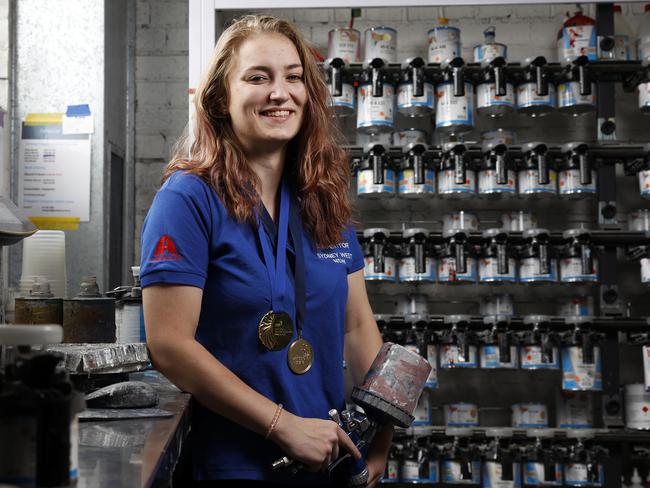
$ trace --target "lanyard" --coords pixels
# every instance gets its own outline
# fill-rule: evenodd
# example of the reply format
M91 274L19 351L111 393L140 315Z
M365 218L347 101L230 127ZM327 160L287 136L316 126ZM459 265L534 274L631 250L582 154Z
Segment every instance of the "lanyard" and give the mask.
M306 274L304 262L304 255L302 235L302 221L300 217L300 211L297 199L292 191L291 196L291 203L289 211L289 231L293 240L293 244L295 255L294 279L296 311L296 319L298 336L301 337L303 325L306 314L306 295L305 278ZM278 233L272 220L269 214L263 209L261 216L261 221L272 241L276 241ZM276 255L280 248L276 246ZM260 241L264 237L260 235Z
M286 289L286 255L288 228L289 213L290 209L290 197L287 180L283 178L281 186L280 211L277 246L275 260L271 248L267 238L263 234L263 228L261 220L258 214L258 235L263 252L265 265L268 273L271 290L272 311L278 312L283 310L283 305Z

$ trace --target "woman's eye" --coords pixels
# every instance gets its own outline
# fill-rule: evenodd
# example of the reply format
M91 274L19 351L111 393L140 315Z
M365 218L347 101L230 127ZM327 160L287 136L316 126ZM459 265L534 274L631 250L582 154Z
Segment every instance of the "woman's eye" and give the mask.
M249 81L256 82L260 82L265 80L267 78L261 75L254 75L250 77L249 76Z
M292 81L301 81L303 80L303 76L298 74L291 74L293 75L289 75L288 79Z

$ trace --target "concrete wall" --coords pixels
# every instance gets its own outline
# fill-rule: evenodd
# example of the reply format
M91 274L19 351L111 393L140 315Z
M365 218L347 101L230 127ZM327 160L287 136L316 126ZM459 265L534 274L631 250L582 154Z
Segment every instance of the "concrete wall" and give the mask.
M10 186L10 175L9 152L10 144L9 117L3 112L8 112L9 100L9 54L10 50L9 41L9 0L0 0L0 112L0 117L4 117L3 122L4 127L0 127L0 195L5 196L9 196ZM6 277L6 267L8 254L6 250L1 250L0 255L0 297L0 323L4 322L4 307L5 299L4 294Z

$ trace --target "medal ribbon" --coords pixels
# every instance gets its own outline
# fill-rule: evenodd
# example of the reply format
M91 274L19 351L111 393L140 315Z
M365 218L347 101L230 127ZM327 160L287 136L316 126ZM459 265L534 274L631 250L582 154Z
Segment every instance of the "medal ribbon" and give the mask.
M275 259L267 238L264 234L262 223L258 213L258 235L262 249L271 289L271 293L272 311L276 312L283 311L283 305L286 289L286 256L288 229L288 224L290 208L290 194L286 178L283 178L281 184L280 213L278 227L278 236Z
M294 276L295 284L296 318L296 323L298 338L302 337L303 322L306 315L306 295L305 276L306 272L304 262L304 254L302 236L302 222L300 216L300 209L295 195L292 195L292 205L290 211L289 225L295 252L295 271Z

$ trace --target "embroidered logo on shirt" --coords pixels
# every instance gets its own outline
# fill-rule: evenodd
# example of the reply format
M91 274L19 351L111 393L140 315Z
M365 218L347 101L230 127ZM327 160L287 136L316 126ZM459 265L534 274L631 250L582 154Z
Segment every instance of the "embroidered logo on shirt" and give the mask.
M156 245L153 256L149 261L172 261L184 259L177 250L176 246L170 236L164 235L159 240Z
M349 248L349 243L344 241L336 245L322 249L317 252L317 257L322 260L325 260L341 264L346 264L346 260L352 259L352 253L348 252Z

